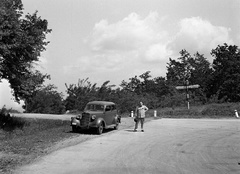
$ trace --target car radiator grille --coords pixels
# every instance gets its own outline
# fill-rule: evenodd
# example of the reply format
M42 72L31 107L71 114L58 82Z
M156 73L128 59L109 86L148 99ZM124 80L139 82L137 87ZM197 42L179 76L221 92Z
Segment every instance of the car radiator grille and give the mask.
M90 114L84 113L82 116L80 123L81 126L88 126L90 121Z

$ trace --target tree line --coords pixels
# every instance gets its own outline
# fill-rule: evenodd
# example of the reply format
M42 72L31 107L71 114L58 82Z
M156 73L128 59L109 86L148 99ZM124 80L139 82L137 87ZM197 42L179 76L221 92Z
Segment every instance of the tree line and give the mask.
M48 77L44 76L44 77L38 72L33 79L29 78L31 82L26 84L39 84L39 86L32 91L27 91L32 94L24 98L25 102L24 108L26 112L49 113L63 113L67 110L77 110L82 111L87 102L94 100L103 100L116 102L121 112L129 112L134 109L136 105L139 101L142 101L150 108L186 106L186 90L177 90L175 86L182 86L191 85L198 84L201 86L196 89L189 88L189 99L191 104L198 105L209 103L236 102L240 102L240 67L240 54L238 46L224 44L212 50L211 53L214 58L212 65L202 54L198 53L192 55L185 50L180 51L180 56L176 59L169 58L169 62L167 64L167 70L166 77L158 77L152 78L150 70L140 75L132 77L127 81L123 80L119 86L111 85L109 81L105 81L100 87L95 83L90 82L88 78L78 80L77 84L65 84L67 95L65 99L63 99L63 95L57 92L57 88L53 85L41 86L41 82ZM37 87L38 85L32 85Z
M0 3L0 79L8 79L16 101L24 100L24 106L25 112L42 113L51 113L56 114L63 113L67 110L82 110L87 102L93 100L104 100L116 102L121 112L128 112L132 110L139 101L143 101L149 108L182 106L186 104L186 90L177 90L175 86L182 86L198 84L201 86L196 89L189 89L190 98L190 102L197 105L212 102L240 102L240 54L238 46L225 43L216 47L211 52L212 57L214 58L211 64L204 55L197 52L193 55L184 49L180 51L180 56L176 59L170 58L166 66L167 70L166 77L158 77L152 78L150 70L144 73L130 78L127 82L123 80L119 86L111 85L109 80L105 81L100 87L95 83L90 82L89 79L79 79L77 84L65 84L67 95L63 100L63 94L57 91L57 87L51 84L44 86L45 80L50 79L50 75L43 74L32 66L39 60L40 53L45 50L49 42L45 40L47 34L52 31L48 27L48 22L37 15L37 11L33 14L28 14L23 17L23 5L21 0L2 0Z

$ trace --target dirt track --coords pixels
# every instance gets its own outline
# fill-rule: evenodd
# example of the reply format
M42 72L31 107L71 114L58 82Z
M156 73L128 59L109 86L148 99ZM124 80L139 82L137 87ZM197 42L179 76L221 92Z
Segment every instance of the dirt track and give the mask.
M176 173L203 174L240 173L240 120L231 120L223 119L219 120L203 119L161 119L146 123L144 133L138 132L133 132L129 129L125 129L120 131L93 139L74 146L68 147L55 152L30 165L18 169L15 173L55 173L59 174L64 173L127 173L167 173L172 174Z

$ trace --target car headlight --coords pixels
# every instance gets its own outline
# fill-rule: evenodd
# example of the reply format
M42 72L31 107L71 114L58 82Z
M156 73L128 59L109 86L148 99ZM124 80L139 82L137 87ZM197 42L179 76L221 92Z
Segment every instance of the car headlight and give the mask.
M91 119L94 120L96 119L96 115L92 115Z
M80 120L82 117L82 115L80 113L76 118Z

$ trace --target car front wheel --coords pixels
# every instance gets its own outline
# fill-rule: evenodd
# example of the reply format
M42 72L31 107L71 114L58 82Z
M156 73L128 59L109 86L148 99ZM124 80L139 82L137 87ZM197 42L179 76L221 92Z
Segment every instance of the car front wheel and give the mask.
M99 127L97 129L97 134L100 135L103 133L103 123L100 123Z

